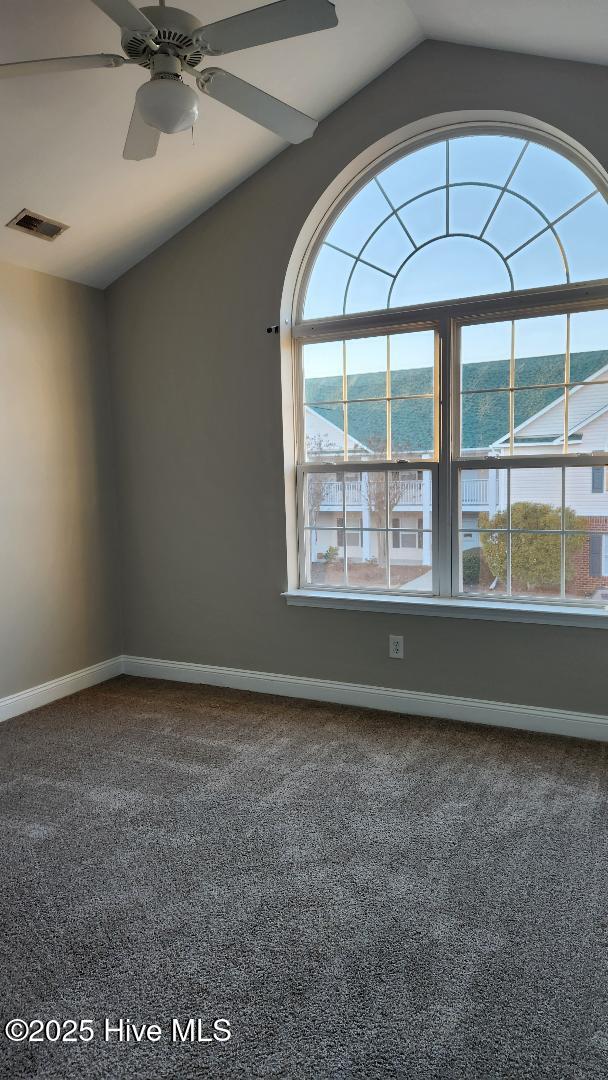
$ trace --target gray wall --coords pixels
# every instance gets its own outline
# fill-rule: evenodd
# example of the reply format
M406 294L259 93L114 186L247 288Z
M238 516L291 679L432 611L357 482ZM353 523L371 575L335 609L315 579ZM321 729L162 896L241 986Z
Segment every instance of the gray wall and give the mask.
M363 149L412 120L450 110L493 109L530 114L571 134L608 166L608 129L597 112L608 91L608 73L605 68L426 42L326 120L312 141L288 150L116 283L108 292L124 540L125 651L132 654L600 712L606 709L602 672L607 636L601 631L307 609L288 608L280 597L286 577L279 343L263 329L277 320L286 267L305 217L333 178ZM408 657L403 663L387 659L388 632L404 632Z
M116 523L104 296L101 292L39 273L0 265L0 596L0 698L119 654L120 632L116 582Z

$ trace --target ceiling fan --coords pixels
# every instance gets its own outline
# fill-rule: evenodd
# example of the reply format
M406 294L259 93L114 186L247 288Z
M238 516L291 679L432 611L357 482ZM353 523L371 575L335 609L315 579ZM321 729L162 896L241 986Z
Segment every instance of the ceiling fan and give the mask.
M204 26L191 14L178 8L166 6L164 0L159 0L159 6L136 7L130 0L94 0L92 1L122 29L121 44L125 54L98 54L19 62L0 65L0 78L133 64L149 69L152 77L138 89L123 152L124 159L137 160L155 157L161 132L174 133L192 127L198 118L199 98L193 88L184 82L184 76L191 76L200 91L270 130L291 143L298 143L312 136L318 122L234 75L217 67L197 68L205 56L213 57L333 27L338 21L333 0L280 0Z

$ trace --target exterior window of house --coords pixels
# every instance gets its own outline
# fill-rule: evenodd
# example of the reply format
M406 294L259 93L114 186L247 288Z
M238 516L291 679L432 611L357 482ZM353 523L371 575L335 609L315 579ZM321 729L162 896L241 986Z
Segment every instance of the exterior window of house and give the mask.
M339 515L336 519L337 547L343 548L345 543L344 528L345 520L343 515ZM317 532L320 530L314 530Z
M605 479L606 469L602 466L596 466L591 469L592 477L592 492L596 494L602 494L605 490Z
M297 434L300 587L543 603L605 605L608 547L608 205L602 182L570 154L503 127L493 133L465 130L427 142L380 162L330 216L303 274L295 325L299 418Z

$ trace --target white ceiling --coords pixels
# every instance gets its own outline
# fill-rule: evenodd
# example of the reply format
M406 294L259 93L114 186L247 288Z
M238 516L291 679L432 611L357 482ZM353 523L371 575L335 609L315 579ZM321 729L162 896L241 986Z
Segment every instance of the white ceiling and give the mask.
M136 66L0 80L0 223L6 222L24 207L69 224L70 229L53 244L0 227L0 256L2 260L103 287L166 240L285 147L284 141L210 99L203 99L193 147L191 132L162 137L156 159L128 163L121 155L136 90L148 75ZM389 66L422 38L420 31L404 0L338 0L340 24L336 29L223 57L221 65L316 118L322 118ZM120 52L120 30L89 0L2 0L1 62L80 53ZM265 0L177 0L204 24L262 4Z
M409 7L419 21L425 37L501 49L608 65L608 5L605 0L408 0Z
M193 146L190 132L162 138L157 158L147 162L125 162L121 155L135 92L146 75L135 66L0 81L0 260L103 287L165 241L285 147L281 140L208 98L203 100ZM394 0L336 0L340 23L337 29L224 57L221 65L320 120L426 37L608 63L608 5L601 0ZM2 0L1 62L89 52L120 52L120 30L88 0ZM69 230L53 244L1 227L24 206L69 224ZM204 24L261 4L266 0L180 0Z

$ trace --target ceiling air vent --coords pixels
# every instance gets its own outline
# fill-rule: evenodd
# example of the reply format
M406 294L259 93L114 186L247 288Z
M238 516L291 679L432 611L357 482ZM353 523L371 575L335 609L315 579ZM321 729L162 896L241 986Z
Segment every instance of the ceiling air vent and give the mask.
M38 237L44 240L50 241L54 240L69 227L62 223L42 216L27 209L24 209L7 223L7 227L15 229Z

